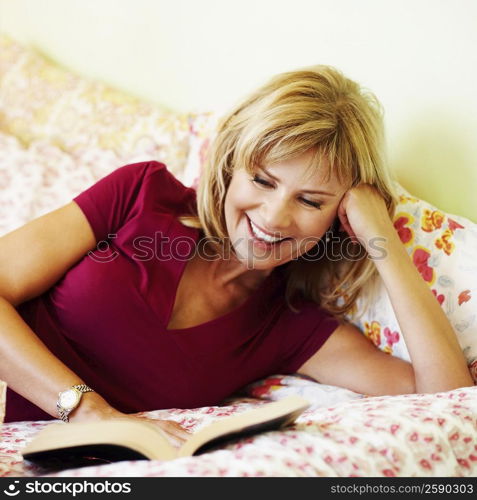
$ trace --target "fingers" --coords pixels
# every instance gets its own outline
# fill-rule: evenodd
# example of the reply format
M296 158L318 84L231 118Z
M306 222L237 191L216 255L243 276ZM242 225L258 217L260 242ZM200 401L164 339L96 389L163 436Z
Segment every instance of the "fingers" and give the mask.
M132 418L137 418L144 419L157 426L158 426L168 440L173 446L177 448L184 444L184 442L188 440L191 437L192 433L176 422L171 420L165 420L151 419L146 416L141 415L137 415Z
M356 235L352 229L351 226L348 221L347 217L342 217L344 218L340 218L340 221L342 226L344 230L349 236L351 239L353 243L359 243L358 239Z
M346 193L339 205L337 212L337 214L341 224L341 228L346 232L354 243L359 243L358 239L352 228L350 224L347 216L346 205L348 198L348 193Z
M161 428L163 430L172 437L182 443L191 437L191 433L179 424L177 422L165 420L157 420L156 422Z
M341 215L337 214L340 220L341 225L340 227L340 231L343 231L347 233L353 243L359 243L358 239L350 224L346 215Z

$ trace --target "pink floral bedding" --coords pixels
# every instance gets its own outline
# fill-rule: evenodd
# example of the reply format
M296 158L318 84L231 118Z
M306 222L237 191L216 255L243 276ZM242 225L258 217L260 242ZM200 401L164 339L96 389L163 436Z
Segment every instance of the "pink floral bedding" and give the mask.
M477 475L477 387L465 388L434 395L429 394L376 397L351 396L349 391L327 386L328 398L331 394L337 403L327 407L328 399L315 399L313 406L303 414L292 427L279 431L268 432L227 445L219 450L198 456L183 458L168 462L156 461L127 461L98 466L77 468L48 474L23 461L20 452L26 443L49 422L24 422L4 424L0 449L0 475L5 476L130 476L322 476L333 477L438 476L461 477ZM259 399L235 399L229 405L191 409L162 410L148 413L151 417L173 419L193 431L216 419L253 408L267 402ZM323 388L314 382L301 380L296 393L306 393L311 401L313 390Z

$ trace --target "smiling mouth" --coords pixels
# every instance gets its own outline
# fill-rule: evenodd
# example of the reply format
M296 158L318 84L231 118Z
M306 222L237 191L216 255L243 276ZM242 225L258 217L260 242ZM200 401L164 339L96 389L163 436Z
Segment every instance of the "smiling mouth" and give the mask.
M270 245L273 245L292 238L285 237L287 238L279 238L273 237L265 233L258 228L251 220L247 215L246 215L250 234L256 241Z

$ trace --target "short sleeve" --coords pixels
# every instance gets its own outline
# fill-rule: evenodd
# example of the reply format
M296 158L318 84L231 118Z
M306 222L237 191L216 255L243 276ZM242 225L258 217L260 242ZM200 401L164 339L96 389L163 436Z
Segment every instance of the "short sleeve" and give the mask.
M165 165L156 161L129 164L118 168L72 199L79 205L79 206L87 218L93 230L97 241L108 239L108 235L117 233L127 222L139 213L144 207L148 203L160 212L162 211L174 214L187 198L191 198L190 193L191 189L184 186L168 171Z
M340 324L339 320L316 304L311 302L307 302L299 308L301 309L298 313L288 310L286 314L287 316L285 321L286 327L283 333L283 340L281 352L282 359L281 364L280 373L294 373L310 358L316 353Z

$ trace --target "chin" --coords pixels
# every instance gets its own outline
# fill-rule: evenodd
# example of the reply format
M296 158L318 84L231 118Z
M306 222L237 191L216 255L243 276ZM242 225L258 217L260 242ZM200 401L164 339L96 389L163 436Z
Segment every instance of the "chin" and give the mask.
M238 248L234 248L234 254L236 257L247 269L251 269L263 271L272 270L277 267L289 261L291 259L281 258L283 259L278 259L272 256L265 256L258 254L254 253L251 249Z

